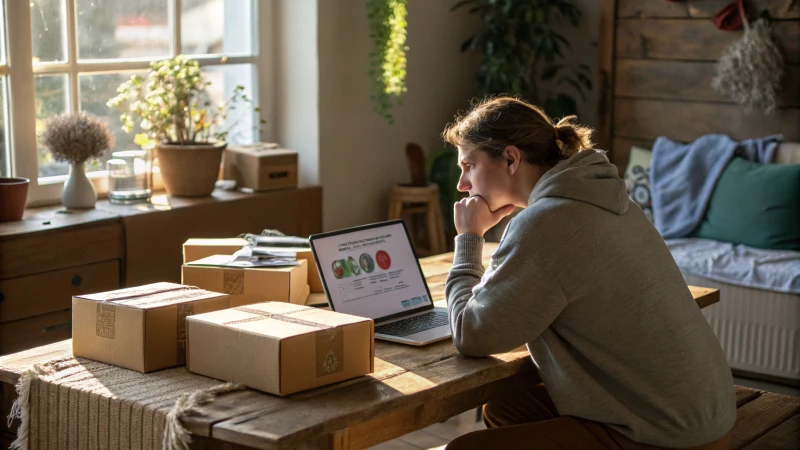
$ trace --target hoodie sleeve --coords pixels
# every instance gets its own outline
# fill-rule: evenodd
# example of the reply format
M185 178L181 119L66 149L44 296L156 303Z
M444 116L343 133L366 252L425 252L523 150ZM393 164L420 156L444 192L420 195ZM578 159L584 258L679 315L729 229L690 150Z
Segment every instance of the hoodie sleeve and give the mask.
M483 238L473 234L463 234L456 237L454 262L446 282L446 294L451 328L455 347L463 354L470 356L485 356L512 350L537 338L556 318L567 304L563 291L557 279L550 275L536 260L530 239L522 239L520 231L510 224L505 237L493 256L490 269L485 274L481 261Z

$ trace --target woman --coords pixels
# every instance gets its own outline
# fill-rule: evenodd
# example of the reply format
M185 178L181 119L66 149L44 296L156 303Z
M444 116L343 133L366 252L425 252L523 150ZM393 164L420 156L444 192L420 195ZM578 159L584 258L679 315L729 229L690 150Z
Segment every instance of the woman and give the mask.
M454 439L447 449L488 448L619 448L626 449L673 448L727 449L736 415L735 390L730 370L719 343L698 308L664 242L640 209L628 199L623 182L602 151L592 150L591 130L566 118L555 124L538 108L507 96L484 101L445 129L444 140L456 147L462 172L457 189L470 195L455 205L455 260L445 286L454 344L461 353L475 357L508 351L526 343L544 384L532 379L530 389L484 405L484 420L488 428ZM480 264L484 233L516 208L524 208L508 226L487 270Z

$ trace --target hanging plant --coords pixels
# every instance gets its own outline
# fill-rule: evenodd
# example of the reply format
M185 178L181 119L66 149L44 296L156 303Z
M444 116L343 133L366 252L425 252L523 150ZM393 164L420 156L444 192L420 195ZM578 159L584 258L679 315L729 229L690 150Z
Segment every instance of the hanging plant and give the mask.
M373 43L373 49L369 55L369 75L371 82L371 91L370 96L375 112L382 116L391 124L393 123L392 108L400 104L402 95L406 90L405 82L406 70L406 32L407 0L367 0L367 11L369 35Z

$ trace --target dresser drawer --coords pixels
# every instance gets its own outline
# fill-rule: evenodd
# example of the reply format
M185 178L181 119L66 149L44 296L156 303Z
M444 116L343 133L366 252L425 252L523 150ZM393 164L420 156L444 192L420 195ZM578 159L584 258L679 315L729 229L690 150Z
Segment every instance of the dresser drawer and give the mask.
M122 226L120 221L105 221L97 223L63 228L46 231L16 235L0 236L0 280L56 270L71 266L75 266L122 258L123 254Z
M120 287L120 260L110 260L37 274L0 280L0 324L53 312L60 311L71 308L71 300L73 295L87 294L115 290Z
M71 309L70 309L0 324L0 356L52 343L70 338L72 321Z

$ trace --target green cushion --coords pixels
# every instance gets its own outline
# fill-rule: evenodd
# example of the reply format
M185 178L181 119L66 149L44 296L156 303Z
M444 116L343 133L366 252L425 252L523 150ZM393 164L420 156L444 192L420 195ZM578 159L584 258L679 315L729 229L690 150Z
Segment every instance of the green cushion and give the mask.
M735 243L759 248L800 250L800 165L762 164L735 157L723 172L711 197L705 217L695 233L697 237Z

